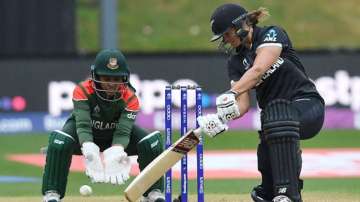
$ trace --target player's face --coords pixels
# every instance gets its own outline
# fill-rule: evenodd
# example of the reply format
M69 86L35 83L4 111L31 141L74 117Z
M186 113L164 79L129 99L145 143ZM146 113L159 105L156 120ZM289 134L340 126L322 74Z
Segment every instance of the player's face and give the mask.
M229 44L234 48L235 48L241 45L241 41L239 37L238 37L236 33L236 29L235 28L231 28L223 34L223 40L224 42Z
M114 95L119 92L120 89L125 85L121 77L107 76L99 76L99 81L101 88L105 91L108 96L110 96Z

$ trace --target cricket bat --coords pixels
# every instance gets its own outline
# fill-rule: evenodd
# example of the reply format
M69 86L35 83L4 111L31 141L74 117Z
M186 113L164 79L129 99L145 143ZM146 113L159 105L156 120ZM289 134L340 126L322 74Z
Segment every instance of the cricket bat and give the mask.
M126 199L130 202L134 202L141 197L144 192L161 177L166 173L166 171L176 164L181 158L195 147L200 141L199 137L201 132L200 128L194 129L196 130L191 130L179 139L166 150L156 158L135 178L128 186L124 191Z

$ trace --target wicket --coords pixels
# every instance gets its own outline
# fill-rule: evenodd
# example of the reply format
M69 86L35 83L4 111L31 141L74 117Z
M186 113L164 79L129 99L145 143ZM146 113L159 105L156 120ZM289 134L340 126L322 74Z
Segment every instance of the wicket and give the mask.
M181 135L186 134L188 122L187 123L188 115L188 90L195 90L196 101L195 105L196 117L201 116L202 110L202 91L201 87L195 86L166 86L165 91L165 147L168 148L172 143L172 90L175 89L180 90L181 103L180 112L181 125L180 129ZM200 142L197 146L196 150L197 168L197 194L198 202L204 202L204 183L203 160L203 139L201 136ZM181 193L180 197L182 202L188 202L188 187L187 154L181 159ZM165 180L165 196L166 202L172 202L172 172L170 168L166 173ZM199 127L198 123L196 123L196 127Z

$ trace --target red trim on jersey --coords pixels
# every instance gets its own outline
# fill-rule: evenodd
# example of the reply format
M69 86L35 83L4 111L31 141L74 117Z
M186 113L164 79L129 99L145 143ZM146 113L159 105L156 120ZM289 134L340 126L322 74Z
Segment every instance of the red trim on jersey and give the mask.
M73 92L73 100L79 101L82 100L88 100L87 96L85 94L82 89L78 86L77 85Z
M90 95L94 93L94 90L92 86L92 82L91 80L87 80L85 81L84 81L78 85L77 85L73 92L73 100L79 101L82 100L88 100L88 98L86 94ZM80 85L84 86L83 87L83 89L79 86ZM85 89L86 93L82 90L84 89Z
M134 92L128 88L126 88L126 91L124 93L123 98L126 104L128 105L124 108L128 111L139 111L140 109L140 104L138 99Z
M85 89L89 95L93 94L95 91L93 87L93 81L89 79L84 81L80 84L85 88Z

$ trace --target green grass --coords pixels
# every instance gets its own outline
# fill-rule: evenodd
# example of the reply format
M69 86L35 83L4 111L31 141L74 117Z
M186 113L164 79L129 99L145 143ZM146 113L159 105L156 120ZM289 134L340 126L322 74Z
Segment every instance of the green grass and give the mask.
M302 141L302 147L307 148L335 148L359 147L360 138L359 131L353 130L332 130L330 131L323 131L319 134L313 138L309 140ZM205 148L209 150L216 150L220 149L224 150L241 149L255 149L258 142L258 134L253 131L243 131L239 132L231 131L218 136L214 139L208 138L206 136L205 143Z
M215 50L215 45L208 42L211 35L209 22L210 15L217 6L230 1L220 0L199 0L195 1L187 0L170 1L166 0L137 0L135 1L118 1L118 26L119 30L118 47L128 51L164 51ZM360 8L357 0L338 1L312 0L294 1L290 2L285 0L270 1L265 0L239 2L249 10L265 7L269 9L271 16L262 25L272 24L280 25L286 29L293 41L294 46L299 49L320 48L359 48L360 40L360 26L356 26L360 18ZM78 49L87 52L92 52L100 49L99 20L99 8L98 1L92 0L79 0L77 4L77 28ZM190 34L191 27L198 29L198 34Z
M36 167L8 161L4 158L6 154L21 153L38 153L40 147L47 144L47 134L42 134L24 135L13 136L0 136L1 147L0 148L0 175L9 175L20 176L37 177L41 178L43 169ZM349 130L342 130L338 131L324 131L313 139L302 142L303 148L328 148L332 147L339 148L359 148L360 136L357 131ZM244 149L256 149L257 140L257 134L252 131L240 131L242 132L231 131L217 137L215 139L205 138L205 150L216 150L221 149L225 150ZM345 193L360 197L360 179L348 178L342 179L337 178L335 179L306 179L304 191L307 193L318 192L334 192ZM247 194L253 186L259 183L259 179L240 179L236 180L205 180L205 193L211 193L236 194ZM0 196L36 196L40 195L41 183L9 183L8 184L0 183ZM79 187L83 184L89 184L89 181L83 173L73 172L69 174L67 194L77 196ZM118 195L127 186L115 186L103 184L96 184L92 186L96 195ZM194 180L189 182L189 192L195 194L196 189ZM176 194L179 189L179 183L174 181L174 188Z

